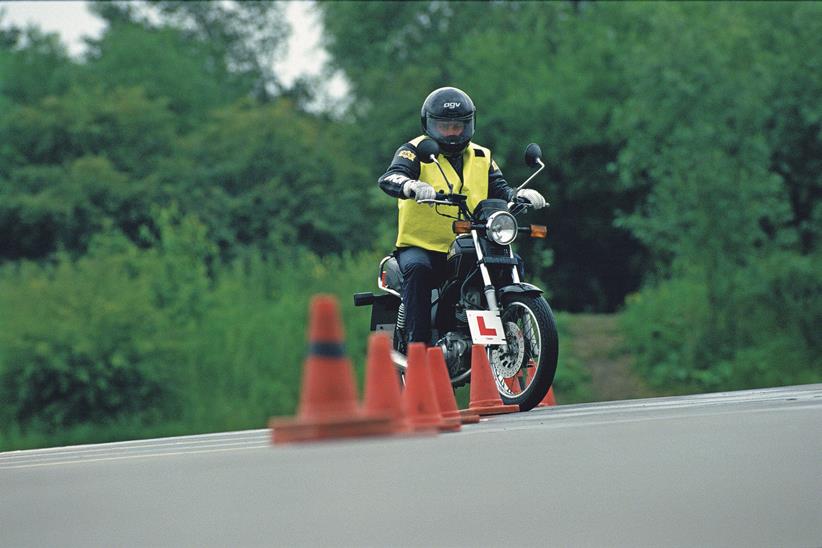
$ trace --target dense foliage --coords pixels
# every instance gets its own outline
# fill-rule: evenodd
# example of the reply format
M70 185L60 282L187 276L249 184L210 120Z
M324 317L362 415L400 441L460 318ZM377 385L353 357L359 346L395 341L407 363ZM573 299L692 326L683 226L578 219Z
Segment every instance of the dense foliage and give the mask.
M317 4L332 65L350 82L351 95L331 112L311 110L312 88L305 80L287 88L271 68L288 34L279 2L150 2L93 4L109 25L81 59L72 59L55 36L0 23L0 420L0 445L14 445L17 437L73 427L87 440L87 424L163 432L261 426L266 416L294 409L306 303L311 292L332 291L348 304L351 292L370 288L376 259L392 246L396 208L374 183L399 145L419 133L419 105L431 88L452 84L469 91L479 109L476 141L490 147L512 185L528 176L520 155L527 142L540 142L550 169L536 184L553 206L530 216L550 226L548 243L520 242L532 280L548 288L554 309L612 311L625 307L624 326L642 373L660 387L702 391L822 380L822 233L822 5L813 3L738 3L324 2ZM344 307L356 359L362 358L367 322L363 311ZM584 374L571 364L559 378L570 394Z

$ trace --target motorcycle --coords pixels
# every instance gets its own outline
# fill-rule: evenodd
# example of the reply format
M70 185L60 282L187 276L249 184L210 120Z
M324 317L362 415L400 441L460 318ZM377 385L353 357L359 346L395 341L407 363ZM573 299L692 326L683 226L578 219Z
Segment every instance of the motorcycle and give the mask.
M520 405L520 411L527 411L542 401L553 382L558 361L558 336L553 314L539 287L522 281L520 261L510 246L520 233L544 239L548 229L542 225L519 226L515 217L529 210L530 202L516 196L544 167L539 146L533 143L526 148L525 161L530 168L539 168L516 189L510 202L497 199L484 199L470 212L467 206L467 196L456 193L437 159L439 147L435 141L426 138L417 146L420 162L437 164L448 186L448 193L439 192L434 199L418 202L432 205L438 214L454 219L452 226L455 236L447 254L448 275L436 290L432 291L431 314L434 338L444 354L452 386L456 388L470 382L471 348L473 344L484 344L498 391L504 403ZM392 359L402 381L407 364L406 356L405 307L401 299L402 273L393 254L380 261L377 284L382 293L358 293L354 295L354 306L371 306L371 331L386 331L393 340Z

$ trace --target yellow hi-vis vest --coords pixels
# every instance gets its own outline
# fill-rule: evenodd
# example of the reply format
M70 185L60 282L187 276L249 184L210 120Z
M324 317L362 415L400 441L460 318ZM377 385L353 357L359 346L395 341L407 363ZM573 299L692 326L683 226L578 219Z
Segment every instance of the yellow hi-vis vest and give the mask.
M452 228L453 219L438 214L433 207L426 204L419 204L412 198L398 200L398 236L395 244L397 248L414 246L437 252L447 252L451 243L455 238ZM454 192L467 195L467 206L472 212L478 203L488 197L489 173L491 158L490 150L470 142L463 154L462 180L458 175L444 155L440 154L437 159L454 188ZM428 183L437 191L448 192L448 186L435 163L421 163L419 180ZM458 208L449 206L436 206L442 212L456 217ZM426 137L422 135L409 142L415 146Z

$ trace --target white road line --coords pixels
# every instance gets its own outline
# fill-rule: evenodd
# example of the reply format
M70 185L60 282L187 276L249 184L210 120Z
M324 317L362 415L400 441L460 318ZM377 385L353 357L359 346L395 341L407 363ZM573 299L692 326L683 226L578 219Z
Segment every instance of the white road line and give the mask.
M172 448L180 446L202 446L229 441L238 443L247 442L255 442L271 436L262 436L251 438L238 438L229 434L225 434L221 437L203 441L193 440L183 440L162 444L156 444L133 446L113 446L106 443L95 446L83 446L85 447L73 446L61 447L59 451L45 451L37 449L5 453L0 454L0 461L5 458L19 456L37 454L45 456L54 455L59 455L63 453L92 453L102 451L123 451L142 450L162 448Z
M199 445L183 444L170 448L165 448L160 446L129 451L122 450L110 451L103 449L91 452L72 452L68 451L58 454L43 455L35 454L20 455L0 462L0 469L7 462L13 463L22 460L40 460L42 461L69 458L76 460L84 460L108 454L111 455L118 455L126 453L131 453L137 455L145 453L157 452L165 450L165 452L180 452L191 450L206 449L247 445L266 445L260 440L249 442L231 442L229 439L222 442L213 442L206 445Z
M656 417L651 413L660 411L690 409L713 414L741 412L774 411L774 401L791 402L778 410L805 409L822 406L822 384L729 392L582 404L536 409L529 413L520 413L483 418L480 424L467 426L462 432L449 435L474 434L530 428L537 424L546 427L569 427L599 424L634 422L672 417L668 412L664 417ZM0 470L105 461L251 449L270 447L270 429L160 438L16 451L0 453ZM757 404L768 406L761 408L751 407Z
M822 385L814 385L821 387L817 390L801 391L783 391L778 394L771 394L764 398L762 394L752 394L748 392L730 397L712 395L712 398L686 396L669 398L660 398L586 404L563 405L547 408L537 408L530 413L522 414L499 415L500 422L527 421L542 420L548 416L555 417L562 417L594 415L618 412L638 412L668 409L702 408L753 403L768 403L786 400L790 401L803 402L810 400L818 400L822 405Z
M163 444L179 442L181 440L193 440L224 437L226 432L218 432L216 433L208 433L169 437L150 438L133 440L128 440L113 442L108 442L103 445L109 446L126 446L148 444ZM28 450L26 451L40 451L44 452L53 451L58 451L70 448L76 448L97 447L102 444L81 444L79 445ZM269 429L257 429L232 432L230 434L240 437L244 436L255 437L266 433Z
M168 452L132 455L117 456L88 459L69 460L27 464L19 464L7 466L0 465L0 470L4 470L30 468L77 464L82 464L109 461L177 456L205 453L211 453L259 449L269 447L267 443L266 445L235 447L229 447L217 449L209 449L175 452Z
M136 440L98 444L91 444L15 451L0 453L0 463L8 459L25 458L33 456L59 456L63 454L87 454L110 451L143 450L151 450L166 447L174 447L186 445L205 445L235 440L239 443L245 439L251 442L270 439L270 430L255 430L251 436L245 432L217 433L204 435L186 436L167 438L159 438L147 440Z
M463 431L462 434L471 435L505 431L526 430L535 430L541 428L554 429L575 428L593 426L609 426L615 424L622 424L656 421L687 420L698 415L660 415L614 417L607 420L586 419L586 414L564 416L578 420L567 421L551 420L555 417L546 417L538 422L532 421L519 423L513 422L506 424L496 424L487 428ZM788 407L749 408L741 409L736 408L716 409L706 413L701 413L697 416L712 415L710 416L738 414L744 415L751 414L816 410L822 413L822 406L813 404L801 404Z

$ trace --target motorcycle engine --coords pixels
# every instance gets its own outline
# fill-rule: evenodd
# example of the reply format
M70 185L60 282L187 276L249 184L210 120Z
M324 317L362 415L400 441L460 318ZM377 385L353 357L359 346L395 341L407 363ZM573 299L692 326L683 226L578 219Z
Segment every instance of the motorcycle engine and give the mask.
M471 361L462 359L467 350L471 348L471 340L470 335L457 332L448 332L444 337L437 341L437 345L442 349L449 372L449 376L453 379L467 370L465 363Z

